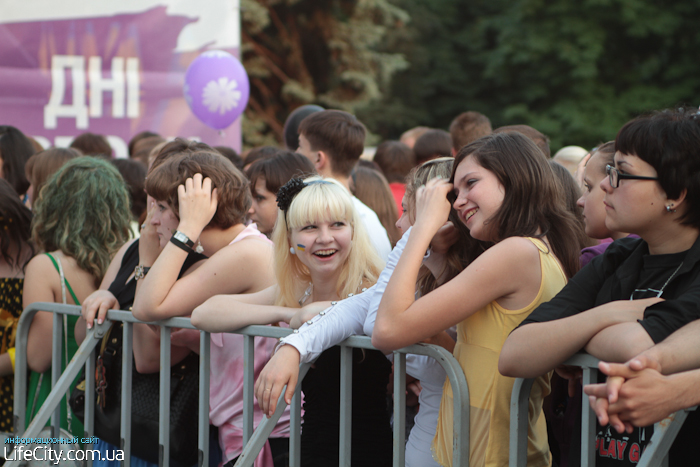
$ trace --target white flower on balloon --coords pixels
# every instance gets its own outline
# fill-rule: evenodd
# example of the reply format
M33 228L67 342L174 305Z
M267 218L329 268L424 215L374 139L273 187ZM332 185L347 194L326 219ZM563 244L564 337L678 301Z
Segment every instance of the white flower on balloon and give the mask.
M207 107L210 112L214 113L218 111L221 115L237 106L241 98L241 92L237 90L238 84L235 80L230 80L226 77L222 77L217 80L212 80L204 87L202 95L202 102Z

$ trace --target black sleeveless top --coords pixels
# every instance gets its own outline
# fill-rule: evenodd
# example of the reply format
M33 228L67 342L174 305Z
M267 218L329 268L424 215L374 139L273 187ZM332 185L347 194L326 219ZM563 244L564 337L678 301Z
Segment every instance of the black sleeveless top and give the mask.
M136 288L136 281L132 278L129 282L129 277L133 275L134 270L139 263L139 241L137 238L128 248L123 257L121 265L116 277L108 289L117 299L122 310L128 310L133 304ZM183 265L178 276L178 279L193 265L199 261L207 258L206 256L192 251L188 256Z
M351 466L356 467L392 466L392 434L387 406L387 386L391 369L391 362L379 351L353 348L352 396L352 419ZM339 452L340 387L340 347L334 346L321 354L302 382L302 390L304 394L304 413L301 442L301 466L306 467L323 467L338 464Z

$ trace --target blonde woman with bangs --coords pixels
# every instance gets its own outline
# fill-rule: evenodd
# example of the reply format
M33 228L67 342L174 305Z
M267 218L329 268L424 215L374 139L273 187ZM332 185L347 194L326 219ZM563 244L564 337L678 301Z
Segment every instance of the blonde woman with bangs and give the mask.
M256 396L267 414L272 414L282 389L286 384L285 400L289 402L298 378L299 363L312 362L321 352L353 335L372 335L377 311L382 295L407 242L416 216L415 196L418 188L434 178L449 179L455 158L447 157L430 160L413 169L407 178L405 193L402 200L402 214L395 226L405 234L391 252L386 266L376 284L365 293L343 301L329 309L293 334L281 339L282 345L262 371L256 383ZM431 444L436 431L439 406L446 373L433 358L408 354L406 362L406 374L420 381L422 389L419 395L420 410L417 414L406 445L405 458L407 467L438 467L431 454ZM425 295L461 272L478 247L477 242L456 242L453 233L457 236L457 229L463 229L454 215L446 224L444 231L450 234L433 241L433 251L423 261L423 265L416 281L416 294ZM450 329L433 337L430 342L453 350L455 333ZM445 253L438 253L438 244L442 239L444 245L451 244Z
M317 177L312 177L305 180L293 179L280 189L278 196L278 217L272 237L275 247L275 273L278 284L258 293L243 295L222 295L214 297L195 309L192 315L192 323L198 328L212 332L230 331L252 324L289 323L295 328L337 301L362 292L374 285L384 264L375 251L354 207L350 195L338 182ZM353 349L353 403L352 466L390 465L392 441L385 396L391 365L381 352ZM301 449L301 458L303 466L322 466L338 464L339 394L339 348L335 347L322 353L302 383L305 399Z

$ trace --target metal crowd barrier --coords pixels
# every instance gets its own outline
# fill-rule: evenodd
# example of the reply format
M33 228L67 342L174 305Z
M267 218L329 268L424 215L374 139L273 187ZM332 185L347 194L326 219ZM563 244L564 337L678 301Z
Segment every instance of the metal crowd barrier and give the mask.
M110 310L105 321L88 331L85 340L61 374L62 314L80 316L80 306L49 303L34 303L23 311L19 323L16 338L14 417L15 434L22 438L37 437L51 417L53 437L60 432L60 404L74 379L84 366L86 387L84 438L94 436L94 410L95 372L95 350L113 321L123 321L122 387L121 394L121 448L124 452L123 466L130 467L131 439L131 403L133 323L143 323L134 318L131 312ZM405 379L406 353L431 356L443 366L451 383L454 399L453 465L469 466L469 396L466 379L459 364L450 352L441 347L423 344L417 344L394 352L394 389L393 466L404 466L405 432ZM244 360L252 364L245 365L244 378L243 451L235 466L250 467L286 406L282 395L278 402L276 414L270 419L264 418L255 431L253 422L254 386L254 337L280 338L290 334L290 329L268 326L249 326L235 332L244 336ZM26 354L27 340L30 324L37 311L53 312L52 375L52 391L29 425L25 427L28 372ZM188 318L173 318L167 320L149 323L161 326L160 352L160 392L159 467L170 465L169 417L170 395L170 328L195 329ZM352 351L352 347L373 349L370 337L353 336L341 343L340 466L350 466ZM210 334L200 330L199 410L198 415L198 467L209 467L209 394ZM301 431L300 384L310 365L302 363L290 414L290 467L300 466L300 435ZM5 466L18 467L23 461L7 461ZM86 466L91 467L92 461L88 458ZM91 449L93 445L83 445L84 449Z
M511 399L510 443L509 467L527 467L528 419L528 401L534 379L526 379L518 378L515 383ZM638 462L637 467L668 467L668 451L685 420L692 409L678 411L660 422L654 425L654 432ZM590 405L586 394L582 392L581 451L581 467L594 467L596 450L596 416ZM565 362L566 365L581 367L582 371L582 385L597 383L599 359L583 352L575 355Z

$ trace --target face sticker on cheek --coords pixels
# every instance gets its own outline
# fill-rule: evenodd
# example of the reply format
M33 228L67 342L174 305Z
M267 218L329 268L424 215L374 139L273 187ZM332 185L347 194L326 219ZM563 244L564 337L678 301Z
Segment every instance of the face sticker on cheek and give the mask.
M305 245L299 244L297 244L297 248L302 251L305 251L306 248Z

